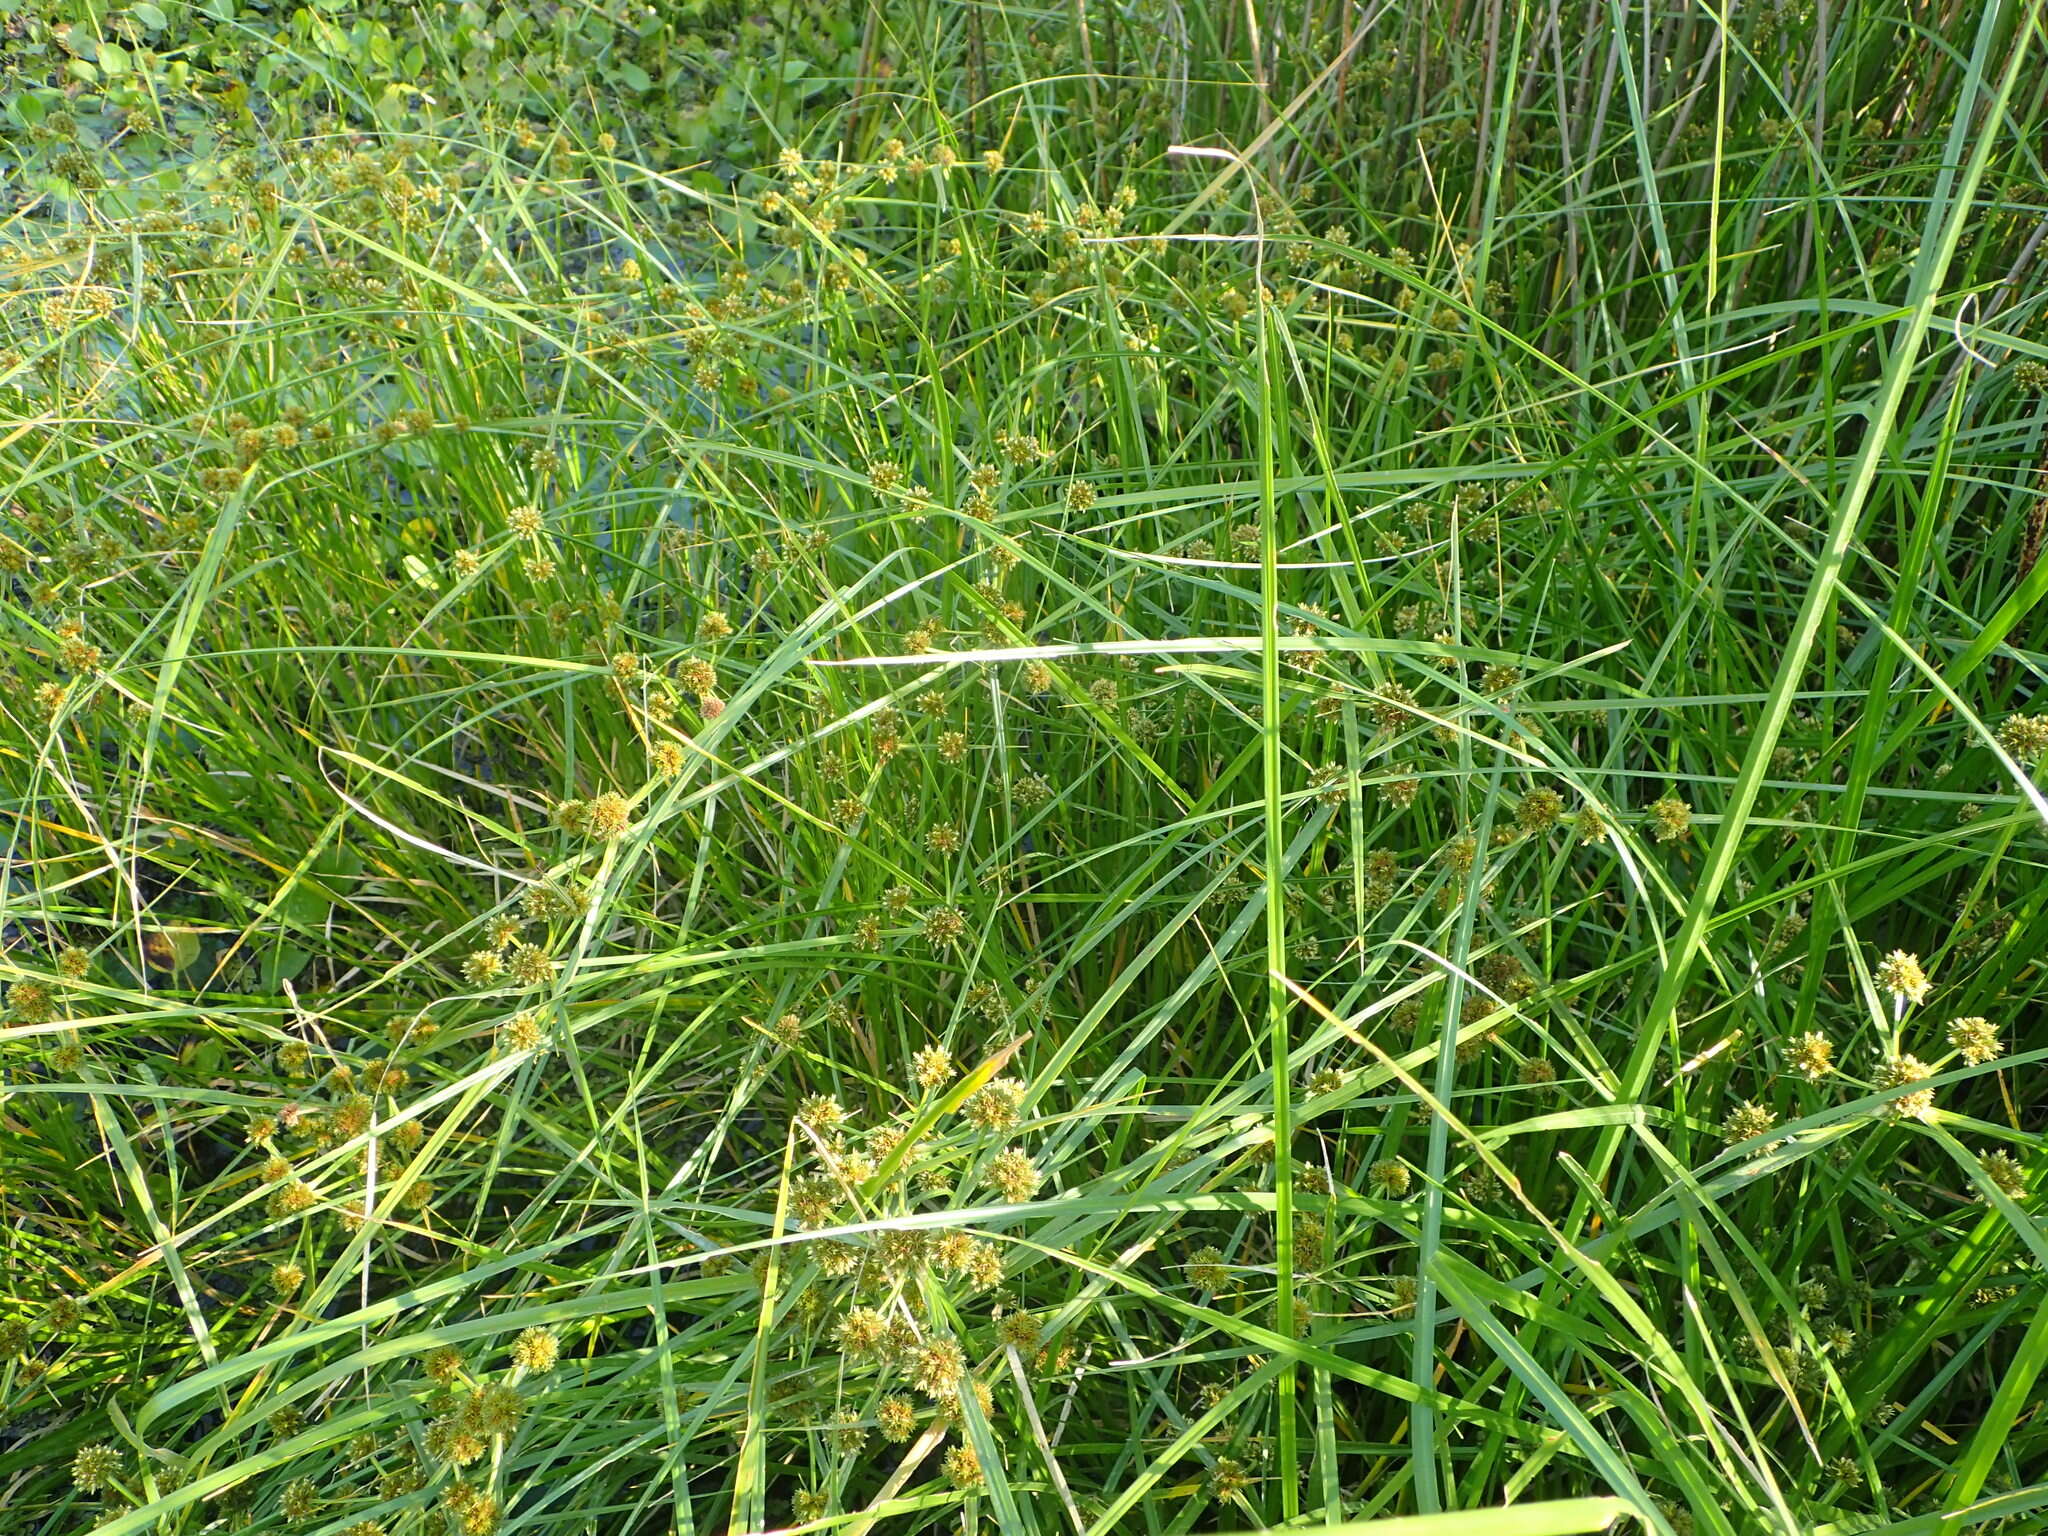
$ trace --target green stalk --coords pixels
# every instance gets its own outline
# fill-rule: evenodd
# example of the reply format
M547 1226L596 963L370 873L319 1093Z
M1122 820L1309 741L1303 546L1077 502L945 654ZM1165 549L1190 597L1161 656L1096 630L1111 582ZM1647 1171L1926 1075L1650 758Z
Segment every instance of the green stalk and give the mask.
M1265 842L1265 911L1267 998L1274 1136L1276 1305L1275 1331L1290 1339L1295 1338L1291 1079L1284 911L1285 832L1282 781L1278 550L1280 541L1275 486L1277 392L1271 370L1270 313L1264 301L1262 229L1257 351L1261 577L1261 752ZM1278 1442L1284 1519L1299 1517L1295 1368L1290 1361L1278 1376Z

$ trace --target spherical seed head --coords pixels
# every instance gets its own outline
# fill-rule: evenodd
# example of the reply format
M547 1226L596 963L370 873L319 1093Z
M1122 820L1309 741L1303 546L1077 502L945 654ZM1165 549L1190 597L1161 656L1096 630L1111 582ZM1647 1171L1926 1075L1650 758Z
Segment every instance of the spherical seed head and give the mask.
M1013 1349L1028 1363L1038 1351L1042 1335L1042 1330L1037 1318L1028 1312L1013 1311L1005 1314L999 1321L997 1331L1004 1344Z
M1947 1030L1948 1043L1971 1065L1979 1065L1997 1058L2004 1052L1996 1027L1987 1019L1977 1016L1966 1016L1951 1021Z
M1475 1204L1485 1203L1498 1198L1504 1190L1499 1178L1489 1166L1480 1165L1469 1172L1461 1182L1461 1189L1467 1200Z
M444 1386L449 1385L460 1377L464 1369L464 1358L459 1350L451 1346L442 1346L429 1353L424 1362L423 1368L430 1379Z
M497 1528L499 1521L499 1505L495 1495L457 1481L444 1495L444 1504L453 1519L458 1536L490 1536Z
M514 1052L539 1049L545 1042L546 1036L545 1029L537 1015L530 1011L520 1011L507 1020L501 1030L501 1039L505 1049Z
M1011 1147L996 1155L989 1164L988 1181L1009 1203L1020 1204L1029 1201L1041 1186L1042 1178L1031 1158L1022 1149Z
M1932 1075L1932 1069L1910 1054L1902 1054L1883 1061L1874 1075L1874 1087L1880 1092L1923 1081ZM1934 1094L1932 1090L1918 1090L1901 1094L1887 1102L1880 1112L1888 1118L1898 1120L1911 1119L1930 1120L1934 1109Z
M1579 842L1582 846L1604 841L1609 833L1607 823L1597 807L1589 803L1582 806L1574 820L1574 829Z
M1547 1088L1555 1084L1557 1077L1556 1067L1545 1058L1531 1057L1522 1062L1518 1070L1518 1077L1523 1086L1542 1088Z
M913 1383L928 1397L939 1399L950 1397L958 1391L965 1369L965 1355L960 1345L952 1339L932 1338L913 1349L906 1362L906 1371Z
M504 961L497 949L480 949L469 954L463 962L462 971L465 981L472 986L486 986L498 978L504 969Z
M631 823L631 805L624 795L614 792L605 792L592 799L587 806L587 831L590 836L601 841L612 841L623 835Z
M522 537L531 537L539 535L543 528L543 518L539 508L532 505L522 505L511 509L507 514L507 526L513 534Z
M1382 1195L1388 1198L1402 1198L1409 1192L1412 1182L1411 1171L1403 1161L1390 1158L1373 1163L1369 1171L1369 1183Z
M1208 1476L1209 1487L1214 1497L1227 1499L1240 1496L1257 1481L1250 1468L1236 1458L1224 1456L1217 1458Z
M1723 1136L1732 1145L1767 1133L1776 1123L1776 1113L1751 1101L1744 1101L1731 1109L1723 1124Z
M944 905L932 909L926 916L923 926L924 937L932 949L948 948L957 943L967 930L965 914L956 906Z
M1311 1269L1320 1261L1328 1235L1326 1223L1317 1213L1298 1209L1293 1216L1293 1234L1294 1260L1297 1271Z
M855 1306L848 1311L835 1328L835 1336L841 1349L848 1355L861 1356L878 1350L887 1334L887 1321L877 1310L867 1306Z
M1828 1037L1817 1031L1808 1031L1796 1037L1787 1054L1792 1069L1811 1082L1821 1080L1833 1070L1833 1046Z
M984 1483L982 1472L974 1451L970 1445L960 1444L950 1448L944 1456L942 1470L949 1483L957 1490L970 1491L982 1487Z
M1050 782L1034 771L1027 771L1016 780L1012 793L1018 804L1027 809L1035 809L1051 798L1053 791Z
M462 1411L465 1423L484 1437L504 1436L514 1432L523 1420L526 1409L525 1400L516 1388L505 1382L492 1382L483 1386L465 1400Z
M1668 795L1652 803L1646 810L1653 836L1660 844L1687 839L1691 833L1692 809L1688 803L1678 797Z
M1564 802L1557 792L1548 788L1538 788L1523 797L1516 810L1516 824L1524 833L1534 834L1546 831L1556 825L1563 815Z
M580 891L552 881L546 881L526 887L521 896L521 912L528 920L545 922L573 916L582 910L585 898Z
M56 957L56 968L63 977L70 980L82 979L90 969L91 957L87 951L74 945L63 949Z
M1895 997L1916 1005L1924 1002L1931 991L1931 984L1922 967L1918 956L1896 948L1881 960L1875 971L1875 979L1879 988Z
M1996 739L2010 756L2022 764L2032 766L2048 755L2048 714L2027 716L2012 716L2002 723Z
M866 1444L868 1432L858 1413L843 1408L835 1415L829 1437L833 1449L840 1454L851 1455L859 1452Z
M911 1062L913 1076L919 1087L927 1091L933 1091L943 1086L953 1078L955 1069L950 1053L942 1046L932 1045L915 1052Z
M556 964L546 951L531 943L520 943L511 951L507 968L510 977L518 986L531 988L545 985L553 979Z
M1383 684L1377 691L1371 708L1377 724L1383 729L1391 730L1399 728L1408 721L1418 702L1412 690L1397 681Z
M272 1265L269 1272L269 1282L274 1292L281 1298L289 1298L300 1289L306 1278L304 1269L295 1262L286 1261Z
M2001 1193L2016 1201L2024 1199L2028 1193L2023 1164L2010 1153L1998 1149L1982 1157L1981 1165L1988 1179Z
M940 822L927 831L925 838L926 848L940 854L951 854L959 850L962 840L960 832L951 822Z
M281 1496L279 1507L281 1514L289 1521L304 1521L312 1519L318 1511L320 1504L318 1485L308 1478L300 1478L288 1483Z
M911 1401L899 1395L891 1395L881 1400L876 1409L877 1426L885 1440L899 1445L910 1439L916 1428L916 1413Z
M998 1079L989 1083L968 1098L962 1107L962 1112L974 1126L984 1130L1004 1131L1019 1123L1025 1091L1023 1083L1009 1079Z
M848 1115L836 1098L828 1095L813 1095L804 1099L799 1106L798 1117L803 1123L821 1135L829 1138L834 1135L847 1123Z
M123 1471L123 1457L117 1449L105 1444L93 1444L81 1448L74 1457L71 1468L73 1479L77 1487L87 1493L103 1492L113 1487Z
M544 1375L554 1370L559 1360L559 1342L553 1331L539 1327L532 1327L524 1330L516 1337L511 1353L514 1364L536 1375Z
M8 1007L16 1024L34 1026L50 1022L55 1016L55 1003L50 989L45 983L29 980L21 980L10 984L7 994Z
M988 1289L999 1285L1004 1277L1000 1252L992 1243L980 1240L973 1240L960 1267L973 1289Z

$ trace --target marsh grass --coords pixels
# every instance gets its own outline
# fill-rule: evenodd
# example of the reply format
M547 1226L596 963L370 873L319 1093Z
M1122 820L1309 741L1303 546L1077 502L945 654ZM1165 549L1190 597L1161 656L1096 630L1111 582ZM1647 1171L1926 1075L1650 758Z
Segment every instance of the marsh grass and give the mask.
M759 164L700 163L654 85L615 112L573 72L547 113L492 100L455 19L375 12L422 56L408 92L281 25L167 17L131 67L147 83L233 39L297 83L247 110L199 92L211 148L167 178L148 157L178 121L165 101L57 67L104 18L25 14L16 166L32 191L7 227L0 487L7 572L5 1022L0 1024L0 1531L616 1531L1217 1531L1384 1520L1388 1533L1941 1531L2038 1528L2048 1501L2042 1434L2043 717L2042 42L2036 4L1655 12L1612 6L1234 10L1147 2L1114 12L907 3L863 13L855 74L761 105Z

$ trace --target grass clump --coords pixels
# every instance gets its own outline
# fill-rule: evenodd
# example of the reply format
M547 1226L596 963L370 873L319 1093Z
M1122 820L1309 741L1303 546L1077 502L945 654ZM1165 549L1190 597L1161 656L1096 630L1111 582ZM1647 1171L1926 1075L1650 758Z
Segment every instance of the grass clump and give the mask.
M1452 1513L1463 1532L2036 1529L2048 1504L2041 1167L2045 512L2040 16L2019 3L1627 16L1605 7L1024 10L921 0L900 6L616 12L17 8L5 25L10 209L0 230L0 575L6 583L4 1003L0 1027L0 1530L452 1532L821 1528L1218 1531Z

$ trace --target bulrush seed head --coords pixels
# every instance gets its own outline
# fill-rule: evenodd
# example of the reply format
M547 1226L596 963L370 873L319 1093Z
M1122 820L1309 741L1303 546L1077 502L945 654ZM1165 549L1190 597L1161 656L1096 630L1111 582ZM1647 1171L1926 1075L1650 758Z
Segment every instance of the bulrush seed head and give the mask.
M1010 1204L1027 1203L1036 1193L1043 1179L1031 1158L1019 1148L1011 1147L998 1154L989 1162L988 1181Z
M937 1090L952 1080L956 1070L950 1054L944 1047L934 1044L921 1049L913 1055L911 1064L913 1077L920 1088L928 1092Z
M1932 1075L1932 1069L1910 1054L1902 1054L1883 1061L1874 1075L1873 1084L1878 1091L1885 1091L1923 1081ZM1931 1120L1934 1109L1934 1092L1926 1089L1904 1093L1888 1101L1881 1111L1887 1118L1898 1120Z
M604 792L588 802L585 817L585 829L592 838L602 841L616 840L627 831L631 823L631 806L626 797L615 792Z
M531 1327L522 1331L515 1340L511 1352L514 1364L535 1375L544 1375L554 1371L559 1359L559 1342L553 1331L540 1327Z
M1646 812L1654 839L1660 843L1682 841L1690 837L1693 813L1690 804L1675 796L1668 795L1652 803Z
M1743 1142L1767 1133L1776 1123L1776 1114L1766 1107L1750 1101L1745 1101L1732 1108L1723 1124L1723 1138L1730 1144Z
M877 1426L884 1439L893 1444L900 1444L909 1440L916 1430L916 1413L911 1401L897 1394L882 1398L876 1409Z
M943 905L934 908L926 915L923 926L924 937L931 948L935 950L950 948L964 936L967 926L965 915L957 906Z
M111 1445L93 1444L81 1448L73 1458L71 1469L74 1483L82 1492L98 1493L110 1490L122 1474L124 1463L121 1453Z
M1881 960L1875 971L1875 981L1880 990L1889 993L1899 1002L1917 1005L1925 1002L1931 990L1931 984L1922 967L1918 956L1896 948Z
M1999 1191L2015 1201L2024 1199L2027 1193L2024 1165L2010 1153L2000 1150L1986 1154L1981 1160L1981 1165L1988 1179Z
M1019 1122L1025 1091L1023 1083L1010 1079L998 1079L989 1083L969 1097L962 1106L962 1112L973 1125L987 1131L1007 1131Z
M2032 766L2048 756L2048 713L2028 716L2015 715L2003 722L1997 734L1998 741L2008 754L2023 765Z
M1947 1041L1969 1065L1980 1065L1995 1059L2004 1052L1996 1027L1987 1019L1977 1016L1966 1016L1951 1021L1947 1029Z
M933 1337L914 1349L906 1363L906 1371L913 1384L927 1396L936 1400L950 1397L958 1391L965 1371L965 1356L960 1344L950 1339Z
M1562 798L1556 791L1546 788L1538 788L1523 797L1516 810L1516 822L1519 829L1532 835L1546 831L1557 824L1563 815L1564 805Z
M1792 1069L1811 1082L1816 1082L1827 1076L1833 1069L1833 1044L1825 1035L1817 1031L1806 1031L1793 1041L1788 1051L1788 1061Z

